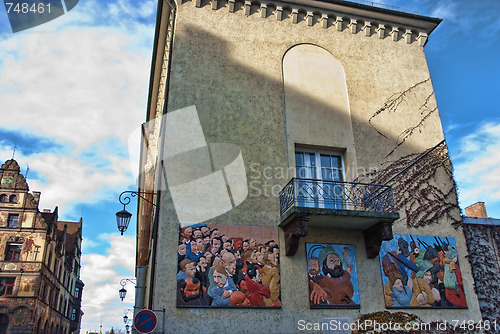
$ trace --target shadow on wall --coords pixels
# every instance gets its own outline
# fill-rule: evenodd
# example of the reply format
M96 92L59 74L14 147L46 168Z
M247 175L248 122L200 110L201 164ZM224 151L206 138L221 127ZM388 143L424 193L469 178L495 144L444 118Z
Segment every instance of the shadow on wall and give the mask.
M284 107L285 95L283 86L282 60L284 55L294 44L281 48L264 44L256 39L245 52L245 56L235 59L233 54L242 54L242 47L231 36L231 32L223 32L231 43L205 30L200 30L192 25L178 30L175 36L168 109L172 111L192 105L196 106L207 142L226 142L238 145L241 149L247 170L247 175L252 175L251 165L256 163L262 168L271 167L269 186L281 189L293 175L275 173L275 167L289 167L287 140ZM435 129L441 127L429 122L437 122L437 114L430 80L425 78L420 82L408 82L406 86L401 86L402 77L388 84L394 89L374 93L376 100L368 106L374 110L361 110L359 86L346 71L347 92L355 95L356 103L352 103L350 112L357 166L355 171L348 171L348 181L372 182L382 173L386 180L412 162L417 156L441 141ZM432 222L437 222L444 217L460 216L447 150L444 146L439 156L430 154L428 159L439 162L445 161L444 168L421 170L417 166L406 171L405 184L409 181L414 185L411 196L405 195L408 189L403 187L397 192L398 177L392 182L399 211L406 207L409 211L424 207L430 203L449 203L445 211L433 215ZM287 88L296 99L308 100L308 110L331 110L334 114L343 112L305 93L300 87ZM264 196L259 205L267 211L276 212L278 200L270 201ZM438 177L452 178L443 185L430 187L425 192L420 189L430 182L434 183ZM250 212L255 206L255 202L245 201L239 208ZM427 136L434 136L427 148L422 149L423 136L427 131ZM408 112L416 116L408 119ZM175 49L190 51L181 53ZM270 50L264 55L262 49ZM401 122L402 113L407 113ZM420 213L413 215L418 219Z

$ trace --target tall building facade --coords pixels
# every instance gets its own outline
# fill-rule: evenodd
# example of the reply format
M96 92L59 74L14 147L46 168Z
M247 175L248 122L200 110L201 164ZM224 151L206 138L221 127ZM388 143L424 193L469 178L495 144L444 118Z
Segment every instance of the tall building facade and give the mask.
M0 307L0 333L79 333L82 313L80 308L83 283L79 278L80 272L82 232L82 220L75 222L58 221L58 208L39 211L40 192L30 192L25 178L20 172L20 168L15 159L5 161L0 170L0 278L1 282Z
M340 0L317 1L257 1L213 0L175 1L159 0L146 123L142 127L143 136L139 189L147 200L140 200L138 211L136 308L165 309L167 331L192 333L225 331L286 333L340 329L338 324L353 330L359 319L388 324L401 321L401 327L413 321L436 328L441 322L480 323L481 316L465 240L453 177L424 49L430 35L442 20L410 13ZM233 146L216 146L222 142Z

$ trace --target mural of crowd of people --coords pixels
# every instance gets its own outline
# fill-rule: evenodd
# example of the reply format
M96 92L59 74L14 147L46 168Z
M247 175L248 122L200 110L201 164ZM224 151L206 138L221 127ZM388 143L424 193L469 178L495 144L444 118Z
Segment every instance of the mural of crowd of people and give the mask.
M310 308L359 308L360 304L356 263L355 247L351 245L306 243L306 249L308 269Z
M276 308L281 307L281 301L278 234L278 228L241 225L214 225L198 224L189 226L180 226L179 233L177 287L177 307L249 307Z
M463 284L455 241L453 238L443 237L404 235L394 235L392 240L383 242L380 252L384 294L386 308L409 308L416 307L439 308L466 308L467 304L463 288Z

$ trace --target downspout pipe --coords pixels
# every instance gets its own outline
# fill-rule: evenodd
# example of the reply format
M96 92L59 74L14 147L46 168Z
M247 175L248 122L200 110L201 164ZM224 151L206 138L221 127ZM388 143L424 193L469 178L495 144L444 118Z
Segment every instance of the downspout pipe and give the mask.
M159 190L157 193L156 209L155 213L152 237L153 238L152 247L151 266L150 277L148 305L149 309L153 309L154 287L154 282L155 278L157 243L158 235L158 231L160 208L161 193ZM171 15L172 19L171 24L173 30L175 26L176 6L167 0L162 0L167 4L171 10ZM166 90L164 99L163 114L165 116L167 112L168 98L168 90L170 78L170 75L167 75L166 82ZM173 35L172 35L169 41L169 60L167 66L167 73L170 73L172 53ZM163 139L161 142L160 157L160 161L161 169L164 170L163 160L162 162L164 143L165 138L163 135ZM163 122L162 127L163 129L164 123ZM161 173L157 173L158 176Z

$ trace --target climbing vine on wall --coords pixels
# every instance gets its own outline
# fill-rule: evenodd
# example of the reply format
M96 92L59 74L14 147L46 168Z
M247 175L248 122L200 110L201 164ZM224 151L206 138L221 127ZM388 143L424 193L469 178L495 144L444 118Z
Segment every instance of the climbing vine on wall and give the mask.
M417 130L419 130L424 123L437 109L437 105L431 101L434 94L431 86L425 84L431 81L429 77L428 79L421 81L401 92L396 93L389 97L384 103L370 118L368 122L378 133L384 137L389 139L387 135L377 129L373 122L376 117L383 113L396 113L402 104L409 104L411 99L417 99L417 103L420 103L419 110L421 117L417 123L403 130L397 137L395 145L392 149L385 157L389 156L401 145ZM419 97L422 96L427 96L421 103Z
M388 182L393 188L396 210L404 209L408 227L417 227L435 223L442 219L446 219L453 224L461 223L456 196L456 186L452 174L452 167L446 146L444 143L427 151L428 154L423 157L412 166L404 170L420 156L419 154L408 155L388 164L380 170L371 174L372 182L382 184Z
M477 295L483 319L491 322L498 321L498 314L500 307L500 284L498 283L499 263L500 230L499 226L474 225L464 224L464 233L466 237L469 259L473 268L472 272L475 283L475 291Z

